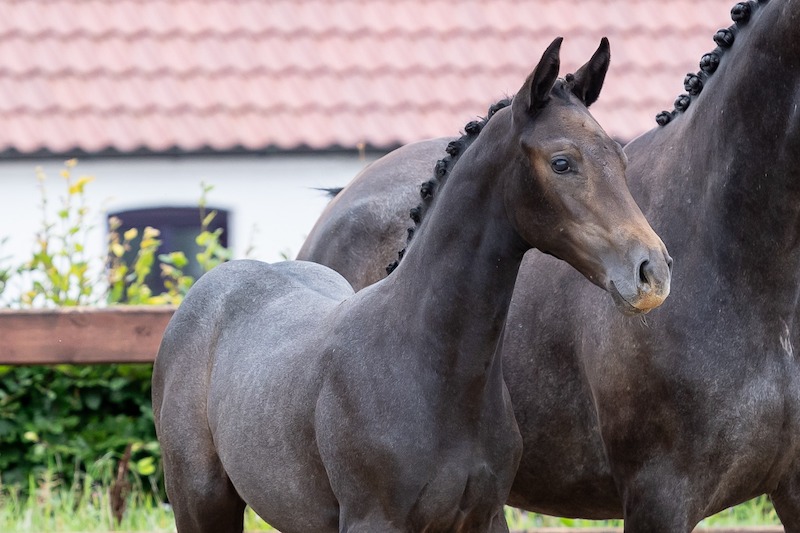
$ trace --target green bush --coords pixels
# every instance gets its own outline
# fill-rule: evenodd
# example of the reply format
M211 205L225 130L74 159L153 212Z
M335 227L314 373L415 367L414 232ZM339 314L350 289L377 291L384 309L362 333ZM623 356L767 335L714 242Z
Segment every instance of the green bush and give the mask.
M0 366L0 468L4 485L28 486L31 478L38 479L52 472L64 477L66 482L71 483L75 474L82 472L99 461L113 461L119 458L128 444L134 444L136 451L129 466L140 476L155 475L160 454L154 431L150 395L151 365L109 365L69 365L22 367Z
M116 464L130 445L132 450L128 476L144 487L162 493L160 470L160 450L155 436L150 395L152 365L115 364L111 365L0 366L0 487L7 492L30 492L55 476L62 485L79 485L88 470L95 472L91 479L105 479L115 473ZM46 176L37 168L37 177L41 190L41 226L36 236L30 260L16 267L0 254L0 299L5 288L13 284L16 294L12 297L6 292L3 305L15 308L119 304L178 304L195 280L181 271L188 261L180 251L158 256L167 291L154 296L144 281L157 263L156 256L160 243L158 230L149 227L118 234L119 220L110 220L107 254L102 257L86 257L85 244L92 237L84 191L93 178L89 176L73 177L76 161L70 159L60 173L66 190L58 204L52 208L45 188ZM230 258L230 252L220 244L221 230L211 232L208 228L217 212L205 212L206 197L211 187L202 184L200 232L196 240L202 251L195 258L205 271ZM123 259L127 252L132 252L134 258L129 265Z

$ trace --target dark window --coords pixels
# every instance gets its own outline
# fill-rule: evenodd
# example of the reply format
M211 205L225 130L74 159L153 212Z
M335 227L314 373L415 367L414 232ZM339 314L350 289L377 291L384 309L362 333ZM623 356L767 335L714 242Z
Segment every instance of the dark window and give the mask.
M116 217L122 222L117 232L121 235L132 228L138 229L138 236L132 242L131 250L126 252L123 258L126 264L132 265L145 227L149 226L159 230L161 243L157 255L180 251L184 253L189 262L183 272L197 279L203 274L202 270L196 259L196 255L201 251L195 240L201 231L201 210L197 207L162 207L121 211L109 214L109 218ZM205 207L205 215L216 210L216 215L210 223L208 230L212 232L219 228L223 229L220 239L220 244L225 247L229 247L228 212L219 208ZM159 294L165 290L158 261L153 267L146 281L153 294Z

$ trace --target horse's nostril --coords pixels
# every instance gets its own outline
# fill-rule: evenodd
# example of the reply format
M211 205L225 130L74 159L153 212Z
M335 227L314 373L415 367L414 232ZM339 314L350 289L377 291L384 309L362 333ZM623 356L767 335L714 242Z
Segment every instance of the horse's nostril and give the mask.
M642 285L649 285L650 281L649 277L647 273L647 268L649 265L649 260L645 260L640 264L639 271L639 279Z
M670 272L671 274L672 270L673 264L673 259L670 257L668 257L667 260L667 265Z

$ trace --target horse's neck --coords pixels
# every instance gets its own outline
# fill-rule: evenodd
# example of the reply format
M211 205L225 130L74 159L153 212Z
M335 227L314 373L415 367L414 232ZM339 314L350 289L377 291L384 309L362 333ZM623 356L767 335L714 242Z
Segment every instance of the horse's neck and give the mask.
M654 130L633 142L626 150L631 161L632 191L638 192L637 176L646 190L637 197L680 264L682 255L698 251L723 275L752 286L752 277L742 273L765 276L753 290L769 289L765 284L779 285L796 280L800 265L800 90L800 0L773 1L760 7L756 18L738 32L734 46L724 55L718 70L706 81L705 88L686 111L665 127ZM693 239L687 240L687 225L695 227ZM779 273L775 268L776 259L782 263Z
M527 247L508 222L503 205L502 181L497 174L489 180L479 174L498 170L490 168L471 150L463 155L454 174L449 177L400 265L388 279L394 305L399 311L412 342L420 343L419 353L441 374L470 383L483 379L491 366L499 372L495 352L504 324L521 259Z

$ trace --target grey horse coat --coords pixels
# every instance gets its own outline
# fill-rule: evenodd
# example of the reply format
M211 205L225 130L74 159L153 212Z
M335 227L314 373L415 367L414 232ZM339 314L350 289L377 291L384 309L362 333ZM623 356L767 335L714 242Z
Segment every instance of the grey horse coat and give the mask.
M401 264L391 277L355 294L345 279L329 268L301 261L269 265L251 260L223 264L198 280L169 324L153 369L153 402L156 426L163 452L167 487L180 533L241 531L245 502L281 532L508 531L502 512L521 453L521 440L505 385L498 346L523 253L534 246L559 255L612 294L620 309L629 313L643 312L661 304L669 293L670 258L627 191L621 148L604 134L585 108L598 95L608 64L608 43L604 40L594 57L567 82L557 79L560 39L555 40L510 105L497 113L459 158Z

